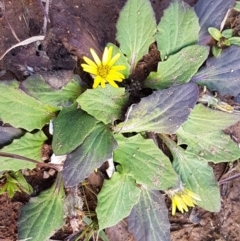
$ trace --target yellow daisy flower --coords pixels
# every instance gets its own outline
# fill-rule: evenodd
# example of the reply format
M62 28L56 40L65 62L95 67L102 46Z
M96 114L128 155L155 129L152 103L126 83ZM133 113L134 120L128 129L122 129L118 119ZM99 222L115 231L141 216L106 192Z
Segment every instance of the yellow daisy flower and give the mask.
M181 187L177 189L172 189L167 191L167 193L171 199L172 201L172 215L175 215L176 211L176 208L181 211L182 214L185 210L186 212L188 211L188 207L193 207L197 204L196 201L201 201L200 197L198 195L187 189L182 187Z
M118 86L115 82L115 81L122 82L125 77L122 73L118 71L123 70L127 67L120 65L113 66L120 57L120 53L119 53L112 57L113 46L109 47L105 47L102 58L102 60L100 60L98 56L94 50L90 48L90 51L95 62L94 62L90 59L84 56L83 58L84 60L87 64L81 64L82 67L84 71L89 73L93 75L94 79L93 89L94 88L101 84L101 88L105 88L105 83L107 82L113 86L113 87L118 88Z

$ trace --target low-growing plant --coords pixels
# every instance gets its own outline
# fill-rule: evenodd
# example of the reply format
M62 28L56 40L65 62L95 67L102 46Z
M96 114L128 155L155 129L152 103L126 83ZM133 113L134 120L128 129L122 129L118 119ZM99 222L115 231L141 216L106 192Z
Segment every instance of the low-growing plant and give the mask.
M240 37L234 36L233 35L233 29L226 29L221 32L216 28L210 27L209 26L208 31L211 35L217 42L217 44L212 46L212 53L215 57L219 57L221 53L223 48L233 45L239 46L240 44Z
M194 9L182 1L173 0L165 12L158 25L149 0L128 0L121 12L117 24L116 40L119 46L109 43L105 49L102 58L89 46L93 59L84 57L83 70L91 74L93 78L93 89L87 89L78 76L60 90L53 90L40 75L31 76L21 83L16 81L0 82L0 117L4 122L25 130L25 134L17 137L12 135L13 143L3 146L2 152L20 155L30 159L41 160L41 145L48 139L41 129L53 119L53 131L52 148L56 156L66 155L66 159L53 186L36 197L30 199L29 203L23 207L19 221L18 239L31 239L35 241L47 240L53 232L64 224L63 206L66 199L64 189L78 186L95 169L101 166L105 161L113 159L116 169L109 180L104 180L104 184L97 196L98 201L96 210L99 232L116 224L128 216L128 229L137 241L170 240L170 224L168 218L168 210L165 203L165 193L172 199L172 215L179 210L183 212L196 205L212 212L218 212L221 205L219 187L212 168L208 163L232 162L240 158L240 152L237 144L223 130L239 121L240 117L234 107L222 101L217 97L199 90L203 86L222 95L226 94L236 96L240 91L239 77L240 47L234 46L224 49L218 58L209 57L209 47L205 45L211 37L208 32L209 27L218 28L229 7L233 7L236 1L220 1L217 14L210 14L217 9L207 0L199 0ZM155 42L161 55L156 70L140 81L133 78L138 63L149 51L149 47ZM15 172L26 168L33 169L37 164L33 162L8 157L0 157L0 171L10 171ZM158 143L162 143L171 151L172 158L164 154Z

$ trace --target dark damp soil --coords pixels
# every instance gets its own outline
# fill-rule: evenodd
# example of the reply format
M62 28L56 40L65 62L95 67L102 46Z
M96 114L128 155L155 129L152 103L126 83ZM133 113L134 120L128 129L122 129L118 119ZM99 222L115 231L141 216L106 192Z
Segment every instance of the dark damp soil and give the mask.
M116 23L120 11L126 0L103 0L99 1L87 0L52 0L49 11L50 21L47 25L46 37L44 41L12 49L0 62L0 80L7 80L15 78L21 81L33 73L40 73L55 88L59 88L72 77L74 73L79 73L90 86L92 81L78 68L82 55L89 55L89 47L93 47L99 54L108 42L115 43ZM170 216L171 226L171 241L240 241L240 180L235 179L220 185L222 198L222 207L220 213L210 213L198 207L183 215L178 213L175 217ZM43 25L44 17L40 5L41 0L23 0L19 1L0 1L0 56L4 53L7 49L17 43L30 37L43 34ZM0 196L0 241L12 241L17 240L17 222L21 207L28 202L29 196L17 193L11 201L6 194ZM45 175L50 171L37 168L26 173L28 181L33 185L36 195L50 186L54 179L54 175ZM96 205L96 199L92 193L97 193L102 186L103 176L93 174L88 178L89 186L79 187L79 195L85 194L89 206L92 210ZM156 63L159 57L158 53L152 45L149 55L145 56L134 75L135 80L141 82L143 76L156 67ZM127 230L127 222L122 222L105 231L111 241L118 241L135 240ZM213 165L217 180L224 179L237 173L239 168L238 163L232 165L224 164ZM158 22L164 11L169 4L170 0L151 0ZM70 224L73 220L68 220L66 226L55 234L52 238L56 240L65 240L74 230ZM240 123L227 131L236 141L240 142ZM51 146L44 146L43 151L43 160L47 161L51 150ZM239 19L234 15L231 23L239 27ZM186 0L191 6L198 0ZM80 220L74 220L75 224ZM86 201L84 207L86 211Z

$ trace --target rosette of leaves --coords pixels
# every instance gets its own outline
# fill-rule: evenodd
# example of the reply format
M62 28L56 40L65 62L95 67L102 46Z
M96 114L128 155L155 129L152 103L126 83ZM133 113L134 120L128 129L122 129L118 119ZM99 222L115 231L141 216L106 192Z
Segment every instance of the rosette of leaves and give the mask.
M47 240L55 230L63 225L63 208L64 192L63 185L68 188L76 186L82 181L95 169L112 157L117 170L109 180L105 180L98 197L98 203L96 211L100 230L113 226L128 216L128 228L137 241L146 240L170 240L170 227L167 210L163 196L160 192L177 187L180 179L185 187L196 193L202 199L197 204L209 211L220 211L220 193L213 171L208 162L234 161L240 157L238 147L223 130L240 120L240 116L234 113L225 113L197 103L199 96L199 85L206 85L210 90L235 96L240 92L239 71L240 51L236 45L223 50L219 58L208 58L209 48L204 40L209 39L208 26L218 28L228 8L234 6L233 1L219 1L217 5L211 4L212 1L200 0L194 8L181 1L173 0L164 13L161 20L157 25L150 0L128 0L121 12L117 24L117 39L119 43L119 48L115 46L113 51L120 51L122 55L118 62L127 66L125 73L126 78L135 70L138 62L149 50L150 45L156 41L161 59L155 72L151 72L144 82L144 88L150 88L153 93L141 99L139 103L128 105L131 93L124 88L115 88L108 86L104 89L86 89L79 80L74 79L60 90L53 90L39 75L37 84L28 79L20 86L17 82L1 83L0 90L3 94L0 98L0 118L5 122L24 130L23 136L14 137L3 147L2 151L26 156L39 161L41 146L47 138L40 129L52 119L54 129L52 146L55 155L66 155L62 173L51 188L34 199L22 210L19 224L20 230L19 239L32 238L37 241ZM2 160L2 170L18 171L22 168L34 168L36 164L7 158ZM173 155L173 163L156 144L160 138L166 145ZM38 211L38 203L42 203L41 215ZM176 143L171 138L172 134L178 138ZM219 14L210 15L217 9ZM7 109L5 103L12 103ZM39 215L30 216L32 212ZM26 146L34 147L26 150Z

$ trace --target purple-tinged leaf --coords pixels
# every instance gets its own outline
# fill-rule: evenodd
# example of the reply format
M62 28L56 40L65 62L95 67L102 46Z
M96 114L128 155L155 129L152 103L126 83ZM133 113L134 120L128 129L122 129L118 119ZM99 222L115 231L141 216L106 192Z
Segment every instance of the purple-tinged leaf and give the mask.
M12 127L4 127L0 126L0 147L3 147L5 145L10 144L11 141L13 141L13 139L18 138L24 134L24 132L20 129Z
M160 90L156 91L149 96L142 99L140 103L132 105L129 110L129 114L125 122L118 125L114 128L115 131L120 133L133 132L152 131L158 133L162 133L171 134L175 133L180 126L186 121L189 115L191 110L195 105L198 99L199 91L197 85L190 83L181 85L173 86L167 89Z
M112 157L113 150L117 148L117 143L113 137L111 131L102 123L98 123L89 135L85 139L84 141L78 148L68 155L63 168L63 177L65 182L65 186L68 187L76 186L90 174L94 169L99 167L103 162Z
M208 32L208 28L210 27L214 27L219 29L222 22L229 8L230 9L234 7L236 1L234 0L199 0L195 6L194 7L196 13L199 19L199 23L201 28L200 30L199 37L199 43L202 44L207 44L211 38L211 36Z
M140 196L139 202L134 206L128 218L128 229L134 236L136 241L143 241L147 240L156 241L170 241L170 226L168 218L168 211L165 204L164 200L164 196L158 191L148 190L142 190Z
M240 48L236 46L232 46L222 51L223 52L218 58L212 57L208 59L205 66L192 78L191 82L195 82L201 85L205 85L212 91L218 91L222 95L231 95L236 96L240 91Z

